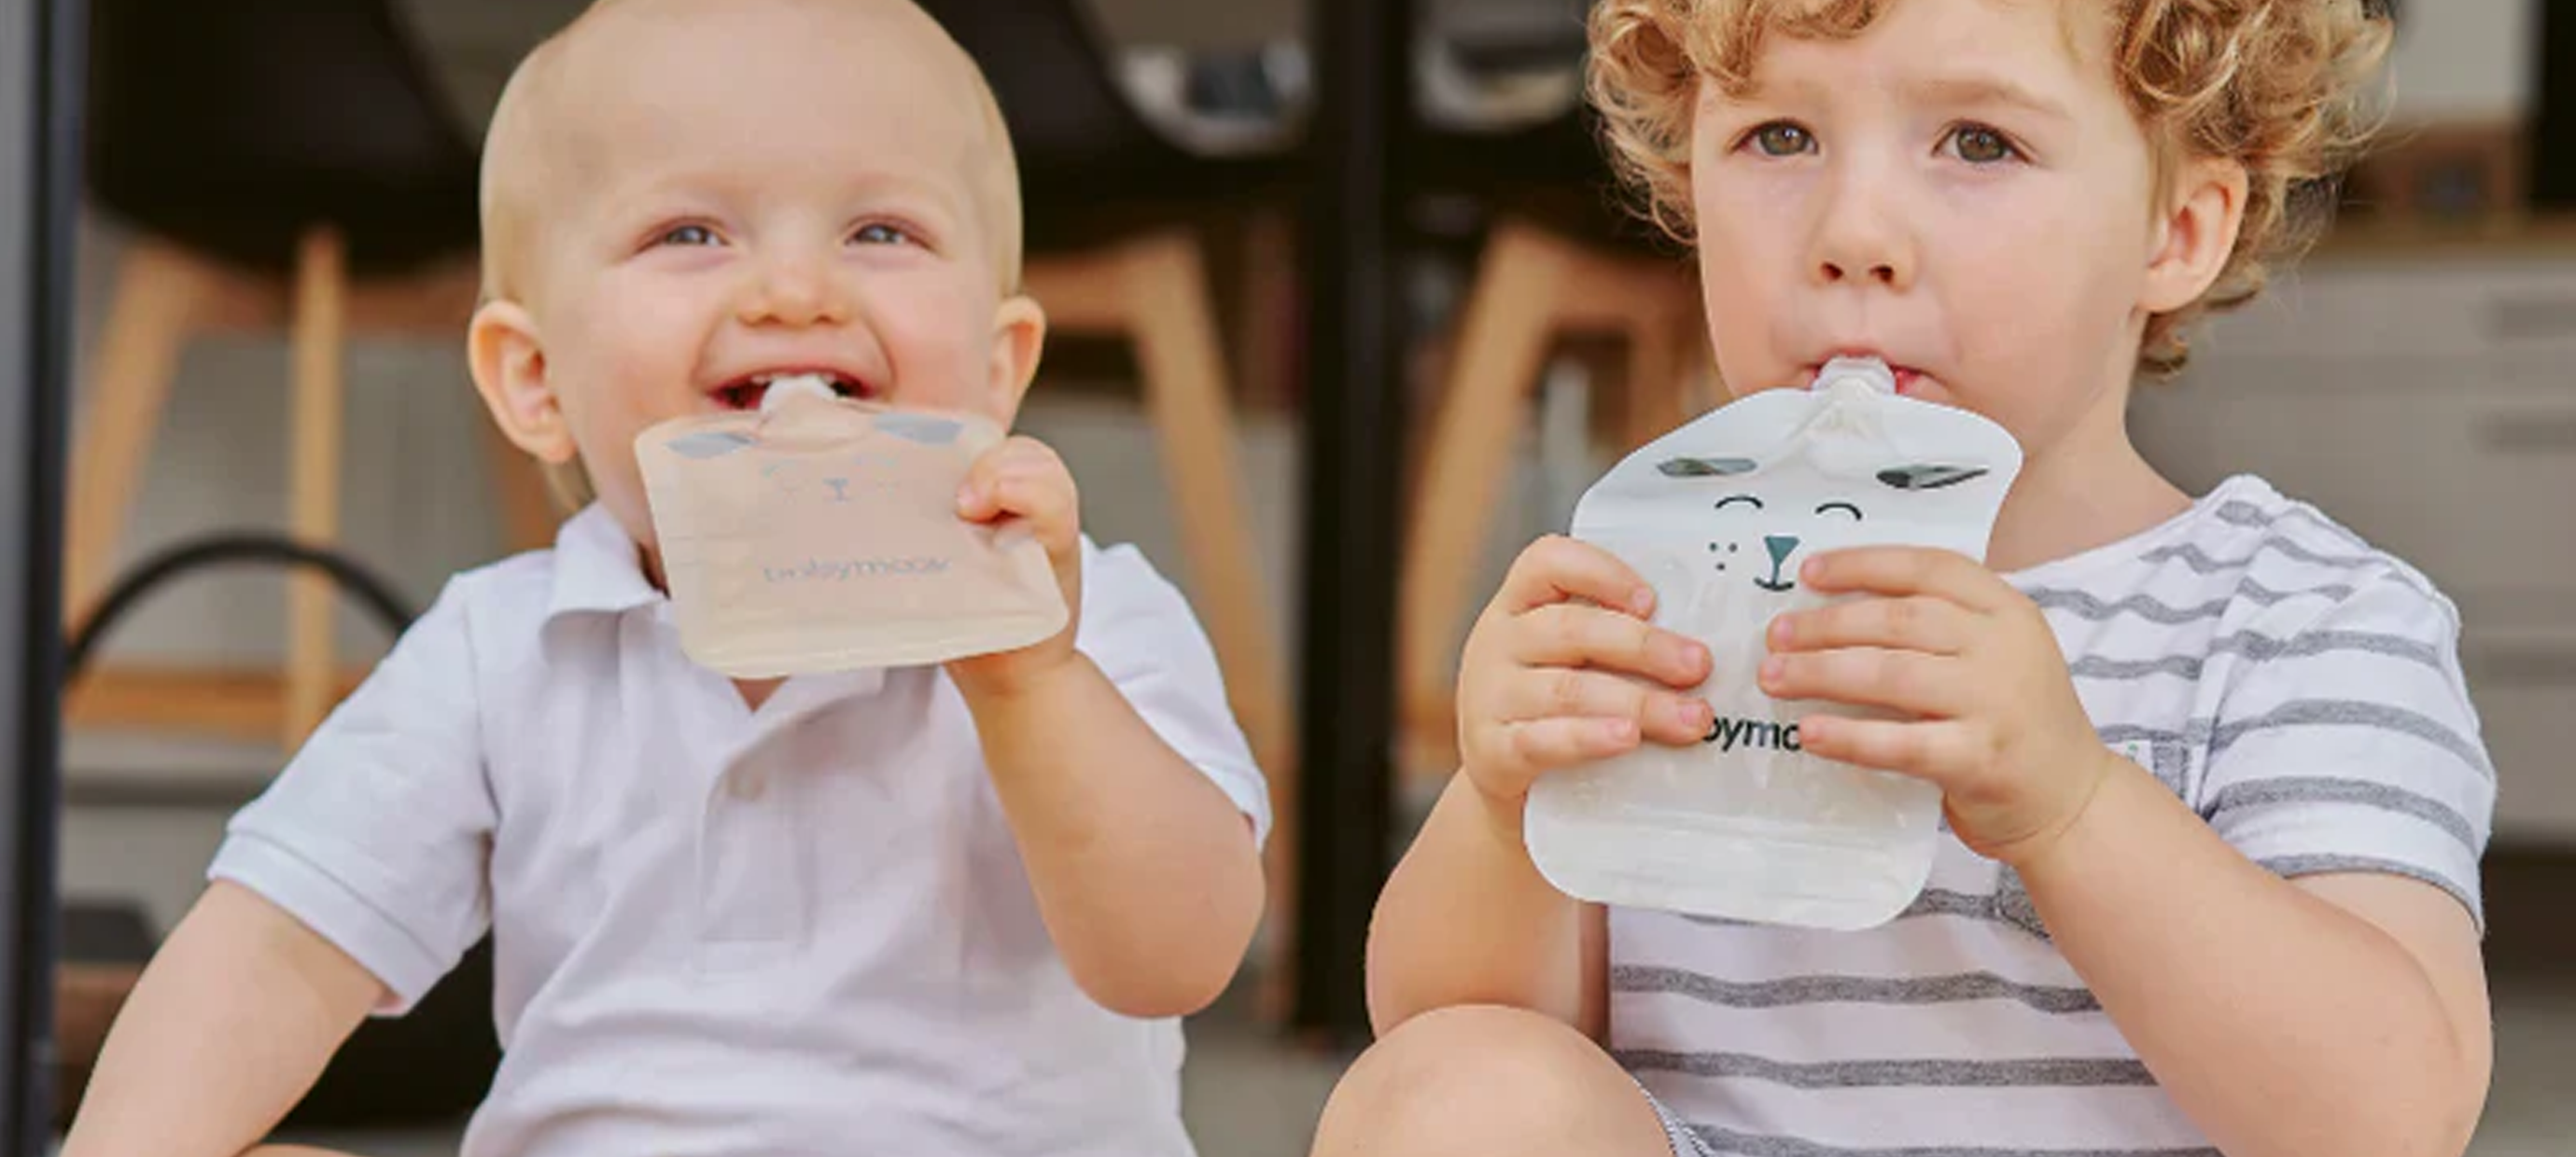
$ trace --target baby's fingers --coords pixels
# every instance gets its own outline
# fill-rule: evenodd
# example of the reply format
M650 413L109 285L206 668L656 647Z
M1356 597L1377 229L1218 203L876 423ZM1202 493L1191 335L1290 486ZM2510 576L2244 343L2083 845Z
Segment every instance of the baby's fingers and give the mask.
M1535 668L1586 666L1644 676L1677 688L1694 688L1707 679L1712 661L1707 649L1697 642L1658 628L1641 619L1609 610L1573 604L1559 604L1537 608L1518 617L1511 635L1510 657L1522 666Z
M1507 725L1550 719L1621 720L1631 722L1646 739L1676 747L1696 742L1706 735L1711 713L1705 702L1650 688L1635 680L1604 672L1564 668L1525 670L1504 686L1500 713Z

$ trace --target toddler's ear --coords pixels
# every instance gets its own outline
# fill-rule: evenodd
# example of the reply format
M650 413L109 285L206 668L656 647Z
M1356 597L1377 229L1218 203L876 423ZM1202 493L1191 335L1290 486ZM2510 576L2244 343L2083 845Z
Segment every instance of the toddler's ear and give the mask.
M2177 173L2164 214L2157 222L2140 309L2150 315L2178 311L2198 300L2217 281L2233 251L2242 226L2249 181L2244 166L2232 160L2203 159L2189 162Z
M1042 351L1046 327L1044 312L1033 298L1021 295L1006 298L997 310L988 365L988 389L994 412L1007 418L1014 416L1035 374Z
M476 311L468 335L470 369L478 390L497 424L513 444L545 463L560 464L574 460L576 448L549 379L547 362L533 317L516 302L494 301Z

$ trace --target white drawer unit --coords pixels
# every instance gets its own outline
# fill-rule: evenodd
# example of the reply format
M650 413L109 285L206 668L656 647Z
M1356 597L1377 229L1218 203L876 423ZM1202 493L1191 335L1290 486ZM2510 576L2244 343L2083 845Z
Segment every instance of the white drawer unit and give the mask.
M2180 383L2142 387L2132 406L2132 427L2143 453L2196 492L2235 472L2259 473L2423 570L2458 603L2464 619L2463 660L2501 779L2497 823L2499 841L2576 845L2576 247L2547 252L2458 252L2436 258L2322 259L2278 286L2271 299L2221 322L2197 344L2193 368Z

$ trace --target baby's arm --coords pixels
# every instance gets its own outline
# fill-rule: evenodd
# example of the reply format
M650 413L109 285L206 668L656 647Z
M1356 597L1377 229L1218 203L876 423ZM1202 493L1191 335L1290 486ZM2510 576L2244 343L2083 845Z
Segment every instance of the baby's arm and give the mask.
M1204 750L1221 730L1237 750L1218 762L1240 763L1242 780L1259 778L1222 703L1221 678L1181 599L1156 579L1129 584L1156 588L1143 599L1132 590L1087 592L1076 486L1061 460L1040 442L1015 436L979 460L959 499L962 518L1025 528L1045 548L1074 619L1058 636L1023 650L953 662L948 668L973 714L995 789L1027 870L1043 922L1073 978L1092 999L1112 1011L1139 1018L1184 1015L1206 1007L1230 983L1260 918L1264 893L1255 827L1244 819L1247 809L1159 734L1121 686L1155 687L1162 719L1183 722Z
M1017 688L975 691L968 695L999 800L1016 839L1045 925L1074 979L1094 1001L1134 1018L1185 1015L1209 1005L1231 981L1260 916L1265 892L1252 828L1226 793L1161 739L1096 664L1078 653L1074 659Z
M309 1089L339 1046L386 994L374 975L285 912L249 890L218 880L198 901L148 966L113 1027L63 1151L66 1157L233 1157L253 1148Z
M2327 875L2286 882L2239 854L2172 793L2132 766L2106 781L2089 809L2048 851L2019 870L2059 948L2170 1095L2230 1157L2298 1157L2315 1154L2451 1157L2465 1149L2485 1100L2491 1060L2490 1024L2476 929L2461 904L2430 885L2392 876Z

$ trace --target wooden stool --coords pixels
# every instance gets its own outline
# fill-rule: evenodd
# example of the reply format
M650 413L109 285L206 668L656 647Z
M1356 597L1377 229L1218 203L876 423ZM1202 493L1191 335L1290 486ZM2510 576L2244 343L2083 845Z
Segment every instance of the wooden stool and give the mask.
M308 231L299 248L291 284L241 271L152 236L137 236L122 257L71 470L65 584L67 623L84 622L104 592L185 346L200 335L286 332L292 340L291 531L298 540L326 546L338 536L343 433L345 344L352 335L410 335L452 340L463 332L477 299L478 271L471 257L404 279L350 284L340 235L327 227ZM323 576L296 575L289 580L289 652L282 685L243 675L101 670L74 690L66 705L74 722L219 731L247 739L271 734L292 753L363 673L339 671L333 644L331 585ZM485 422L494 480L514 548L550 542L555 517L539 471Z
M1200 244L1189 232L1171 231L1147 235L1084 254L1031 257L1025 273L1026 290L1045 308L1052 331L1126 338L1136 346L1144 394L1156 433L1200 612L1226 681L1230 704L1270 781L1275 805L1290 802L1291 726L1278 643L1243 493L1231 394Z
M1423 448L1401 575L1398 662L1406 767L1421 775L1446 776L1455 762L1454 645L1491 520L1497 490L1511 468L1514 448L1550 349L1563 337L1605 335L1621 338L1629 351L1624 387L1613 396L1615 440L1624 452L1672 430L1705 405L1714 374L1708 364L1695 273L1685 261L1597 251L1519 220L1503 219L1492 229L1459 323L1439 397L1438 413Z

